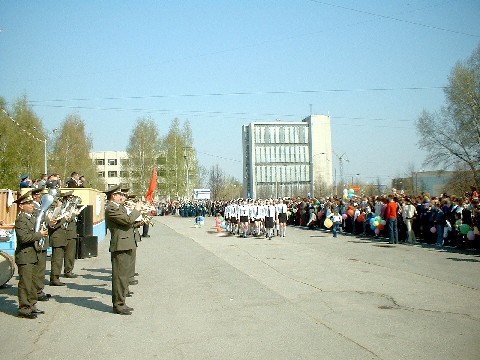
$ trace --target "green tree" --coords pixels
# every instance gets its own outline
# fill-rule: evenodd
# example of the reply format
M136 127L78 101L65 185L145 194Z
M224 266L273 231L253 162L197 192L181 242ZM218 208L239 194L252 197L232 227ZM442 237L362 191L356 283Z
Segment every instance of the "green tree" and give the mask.
M166 197L173 199L179 199L184 191L183 173L184 169L184 158L183 151L185 144L181 132L179 118L173 119L168 132L164 139L162 146L165 154L165 175L163 179L165 185Z
M78 114L72 114L67 116L58 129L53 140L52 152L49 156L48 169L49 173L59 173L63 181L68 179L74 170L85 177L88 187L103 189L104 187L103 180L98 178L96 168L89 154L92 150L92 140L91 136L85 133L85 124Z
M144 196L149 185L153 169L158 165L158 159L161 154L161 141L158 128L153 119L144 117L137 120L137 123L131 134L127 151L129 161L123 170L127 172L127 179L131 186L131 192L139 196Z
M185 194L185 198L191 199L193 195L193 189L200 187L200 169L197 158L195 148L191 145L193 145L193 136L189 121L188 120L183 124L182 134L184 146L183 148L184 160L184 164Z
M448 86L445 90L446 104L439 111L432 113L424 111L416 122L417 131L421 139L419 143L420 148L424 149L429 153L425 162L437 165L443 165L447 168L453 168L459 170L468 170L470 184L474 184L479 187L478 167L480 163L480 45L475 50L469 58L456 64L450 73Z
M39 178L43 171L44 157L44 133L41 121L33 111L29 105L26 96L24 96L15 101L10 112L6 107L6 103L4 99L0 97L0 108L6 110L0 112L0 165L2 170L0 173L0 184L2 188L18 189L19 177L24 173L29 173L32 179Z

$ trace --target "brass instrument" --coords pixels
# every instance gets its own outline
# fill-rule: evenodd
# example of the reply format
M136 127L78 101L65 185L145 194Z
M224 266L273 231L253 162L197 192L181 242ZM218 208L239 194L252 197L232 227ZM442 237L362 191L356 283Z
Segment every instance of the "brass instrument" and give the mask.
M151 214L152 211L156 211L155 207L142 202L142 206L140 210L139 210L141 214L142 218L142 221L146 224L153 226L154 224L153 217ZM126 200L123 204L127 209L131 209L131 210L135 209L137 202L130 200Z
M81 203L81 198L77 196L72 196L70 199L65 202L62 208L60 217L59 218L65 217L67 221L63 225L64 229L68 228L70 222L75 221L76 223L76 217L79 213L79 211L77 211L77 205Z
M62 203L57 197L55 200L45 213L46 219L50 222L55 221L59 221L63 216L62 211L64 207L63 208Z
M70 219L71 220L72 219L79 214L81 210L79 211L77 211L77 209L78 205L82 202L81 198L77 196L73 196L73 199L69 203L69 207L66 207L66 217Z
M50 207L53 203L55 198L50 194L44 194L41 199L41 204L39 213L37 215L35 227L35 232L39 232L41 228L47 228L45 223L44 220L44 216L46 212ZM42 237L38 242L39 248L42 249L45 243L45 238Z

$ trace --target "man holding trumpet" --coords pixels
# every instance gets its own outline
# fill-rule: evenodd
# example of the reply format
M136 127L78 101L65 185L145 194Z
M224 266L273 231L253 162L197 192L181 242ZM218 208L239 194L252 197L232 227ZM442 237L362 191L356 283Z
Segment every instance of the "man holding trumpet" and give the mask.
M120 184L105 192L108 201L106 206L105 215L106 223L111 235L110 247L112 267L112 298L113 312L117 314L126 315L130 315L133 308L127 306L125 302L125 298L128 293L128 288L132 262L133 252L136 246L133 226L137 218L141 216L141 212L142 204L138 201L129 213L124 205L127 195L125 191L122 192Z

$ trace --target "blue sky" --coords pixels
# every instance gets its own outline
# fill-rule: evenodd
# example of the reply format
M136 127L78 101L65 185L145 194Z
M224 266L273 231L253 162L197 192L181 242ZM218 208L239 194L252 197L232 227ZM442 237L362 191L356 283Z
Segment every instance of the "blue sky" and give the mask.
M0 1L0 94L10 103L25 94L47 129L56 128L69 114L79 113L92 137L95 151L124 150L138 118L148 116L155 120L162 135L166 133L173 118L190 121L200 163L208 169L217 163L226 173L242 179L241 126L254 121L298 121L309 115L311 106L313 113L331 115L333 151L338 155L345 154L349 161L344 167L344 175L360 174L359 179L367 183L380 177L383 182L406 173L412 165L416 170L433 168L422 163L425 155L417 146L419 141L414 124L423 109L436 112L444 102L443 86L447 84L449 73L457 61L467 58L480 43L480 4L479 0L463 1L248 1L41 1ZM334 156L332 160L338 174L338 162Z

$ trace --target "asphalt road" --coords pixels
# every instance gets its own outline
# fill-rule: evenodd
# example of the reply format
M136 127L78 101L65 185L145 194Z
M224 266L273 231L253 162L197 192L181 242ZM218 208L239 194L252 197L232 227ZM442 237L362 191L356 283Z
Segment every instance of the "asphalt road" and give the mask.
M10 280L9 287L0 290L0 359L335 359L480 359L480 254L422 246L390 245L385 242L340 235L337 239L327 233L288 227L286 238L240 238L215 231L213 218L207 218L204 227L195 227L192 219L167 216L155 218L156 225L150 228L150 237L140 243L137 254L138 285L130 287L134 294L126 303L135 309L131 316L113 315L111 303L111 268L107 237L99 246L99 257L77 260L75 270L79 277L75 279L63 279L67 287L45 287L53 296L49 302L38 303L46 313L35 320L17 319L16 276Z

